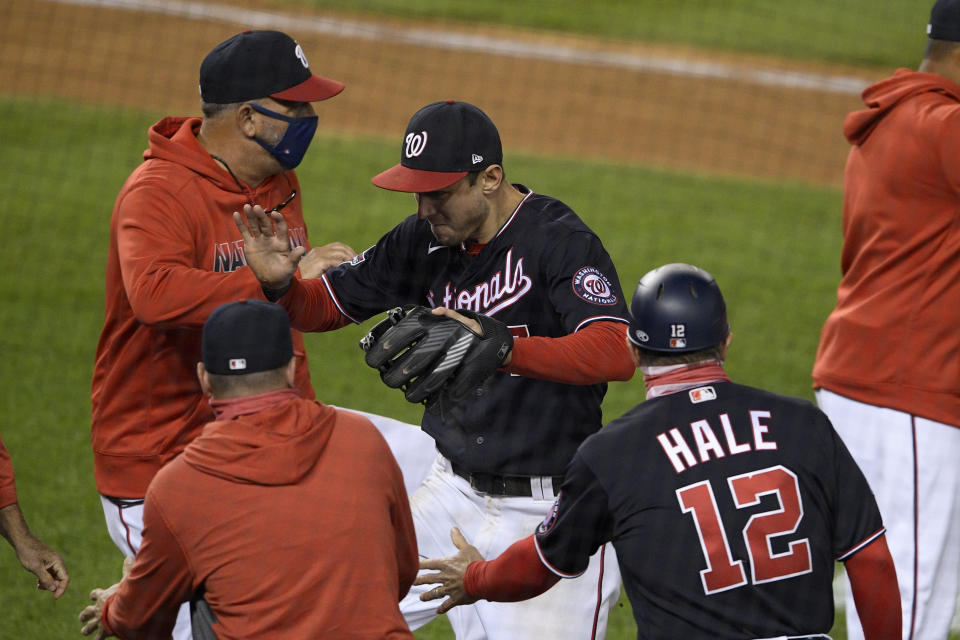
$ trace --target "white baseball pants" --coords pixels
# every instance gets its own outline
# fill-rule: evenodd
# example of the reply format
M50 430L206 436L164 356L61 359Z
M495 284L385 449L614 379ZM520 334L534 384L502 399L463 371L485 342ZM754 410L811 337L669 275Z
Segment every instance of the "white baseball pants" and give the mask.
M901 597L904 640L942 640L947 638L957 601L960 576L960 428L894 410L861 403L821 388L816 394L818 404L827 415L866 477L876 497L886 529L886 539L895 563ZM846 614L849 640L864 638L849 587L846 598Z
M469 606L455 607L447 615L458 640L538 640L543 638L581 640L605 637L609 611L619 598L620 574L612 544L607 544L593 556L586 573L575 579L564 579L544 594L525 602L503 603L479 601ZM532 534L546 516L554 502L553 491L546 488L538 497L499 497L478 493L471 488L467 480L452 473L449 461L438 455L429 474L410 500L416 530L420 557L439 558L455 554L456 550L450 538L451 527L458 527L470 543L487 559L495 558L514 542ZM422 602L418 597L432 586L413 586L400 608L413 630L432 620L441 601Z

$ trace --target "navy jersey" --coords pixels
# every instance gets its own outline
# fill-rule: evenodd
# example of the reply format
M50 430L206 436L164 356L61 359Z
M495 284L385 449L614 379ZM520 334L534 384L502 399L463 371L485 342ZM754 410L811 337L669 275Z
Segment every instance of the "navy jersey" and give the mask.
M553 198L533 193L521 185L514 185L527 195L494 238L472 259L463 248L438 245L427 221L410 216L355 259L324 274L339 310L357 323L395 306L410 304L468 309L494 317L509 326L514 336L563 337L599 319L626 322L627 313L616 271L600 240L567 205ZM497 372L472 396L441 416L425 412L422 426L436 441L439 451L466 471L518 475L561 475L580 442L601 427L601 402L606 390L606 384L574 386Z
M844 560L883 533L880 514L869 485L825 415L809 402L727 382L718 382L646 401L586 440L571 462L553 513L539 528L535 537L541 557L555 572L568 577L584 570L589 555L605 542L613 541L640 638L753 638L828 632L832 625L834 560Z

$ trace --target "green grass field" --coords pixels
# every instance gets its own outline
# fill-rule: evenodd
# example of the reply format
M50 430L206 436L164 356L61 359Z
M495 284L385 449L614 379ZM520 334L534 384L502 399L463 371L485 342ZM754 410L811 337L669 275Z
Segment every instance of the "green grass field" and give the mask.
M5 615L0 618L0 637L63 638L77 634L76 618L91 588L109 583L119 574L119 557L106 534L92 478L92 456L89 446L89 385L95 347L102 319L103 274L110 212L115 194L145 147L145 131L158 114L112 111L61 104L0 99L0 187L9 199L0 259L0 324L2 436L14 458L22 507L34 531L63 554L72 576L71 587L59 603L32 590L32 577L21 569L9 549L0 548L0 584L4 584ZM628 291L646 270L668 261L693 262L713 272L727 295L735 338L727 368L737 380L811 398L809 376L820 324L832 305L838 270L840 193L833 189L717 179L618 166L511 156L508 149L505 161L510 178L566 200L600 235L618 267L621 280ZM350 140L319 135L299 174L305 189L305 213L314 244L340 239L361 250L412 209L409 197L373 188L368 178L395 162L395 144L376 140ZM315 386L324 401L418 421L418 411L397 393L385 393L375 373L362 363L357 342L368 326L309 336L308 347ZM642 399L642 382L611 383L604 414L609 420ZM634 632L628 608L621 608L608 637L629 638ZM446 638L442 622L420 631L418 638Z

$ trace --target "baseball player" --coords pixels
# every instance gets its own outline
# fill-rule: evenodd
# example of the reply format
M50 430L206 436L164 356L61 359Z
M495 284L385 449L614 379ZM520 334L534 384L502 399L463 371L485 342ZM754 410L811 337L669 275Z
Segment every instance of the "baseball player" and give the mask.
M555 507L534 532L488 563L455 529L452 536L461 552L449 559L421 561L421 569L439 569L439 573L420 575L417 583L443 583L423 596L427 601L447 597L440 610L482 599L519 600L547 590L560 579L580 575L594 549L612 540L641 638L685 639L825 638L833 622L832 580L835 560L844 561L870 639L897 637L901 619L895 571L886 545L880 514L865 479L823 413L809 403L731 382L722 366L730 340L724 300L711 274L691 265L670 264L651 271L640 280L631 304L628 346L646 381L647 400L585 440L569 464Z
M931 9L927 45L918 71L903 68L863 90L864 108L848 114L842 130L851 145L844 175L842 273L835 307L823 326L813 374L818 405L827 413L876 493L898 574L904 618L904 640L940 640L948 636L956 611L960 565L960 336L957 325L960 302L960 170L955 142L960 134L960 0L938 0ZM848 638L860 638L858 611L847 594Z
M243 234L248 262L269 294L288 310L295 328L308 331L330 328L345 318L358 323L393 306L416 304L434 307L434 313L453 315L456 307L509 327L514 339L512 351L503 353L502 368L458 406L437 413L425 412L421 427L435 439L439 454L430 474L411 498L420 555L435 556L454 552L447 538L451 526L463 527L488 553L497 553L544 518L563 479L564 468L581 441L600 427L605 381L630 379L634 370L622 341L627 314L614 265L597 237L565 203L505 180L499 133L491 120L476 105L445 100L422 107L411 119L402 140L401 163L372 178L377 187L416 194L417 210L350 263L331 269L319 280L292 278L300 250L289 250L282 214L265 215L261 208L248 207L234 215ZM459 638L587 638L604 636L608 610L619 595L619 580L612 554L603 547L595 554L584 577L521 608L486 602L453 613L451 623ZM401 607L414 630L437 615L413 590Z

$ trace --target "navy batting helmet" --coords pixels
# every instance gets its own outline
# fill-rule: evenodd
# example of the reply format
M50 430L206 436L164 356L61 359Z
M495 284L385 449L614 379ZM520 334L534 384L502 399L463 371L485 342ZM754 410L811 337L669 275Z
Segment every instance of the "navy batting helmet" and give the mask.
M704 270L689 264L675 263L665 265L650 271L641 278L631 301L628 339L638 347L660 353L686 353L714 347L724 341L729 332L724 299L714 277Z

